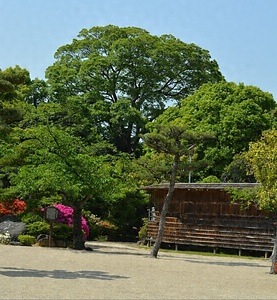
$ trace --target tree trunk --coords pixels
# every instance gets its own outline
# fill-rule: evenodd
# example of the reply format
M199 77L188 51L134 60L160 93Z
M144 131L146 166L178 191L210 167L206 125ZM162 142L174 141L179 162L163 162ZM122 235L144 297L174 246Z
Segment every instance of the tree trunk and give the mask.
M274 246L273 251L271 257L270 257L272 262L271 267L270 274L277 274L277 236L275 233Z
M82 203L80 202L75 202L73 208L74 208L73 223L73 248L77 250L81 250L85 249L85 245L84 234L82 228Z
M164 232L164 228L166 217L166 213L167 215L169 205L173 195L175 184L176 179L176 175L179 163L179 158L180 158L179 154L175 154L174 157L174 162L173 164L171 177L170 184L163 206L160 217L158 233L156 240L150 255L156 258L161 245Z

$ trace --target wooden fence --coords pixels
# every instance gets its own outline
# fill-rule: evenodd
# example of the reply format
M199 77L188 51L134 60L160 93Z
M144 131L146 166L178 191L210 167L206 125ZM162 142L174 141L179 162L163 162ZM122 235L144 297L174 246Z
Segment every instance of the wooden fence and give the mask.
M167 216L164 231L163 242L166 243L174 244L177 250L178 245L187 245L211 247L215 251L219 248L223 248L238 249L239 253L244 250L264 251L266 258L273 248L273 240L275 232L274 222L276 221L276 214L266 212L258 209L254 204L247 209L241 209L240 205L236 203L232 203L229 195L224 188L217 184L217 188L200 188L202 185L193 185L175 189L173 199L169 207L169 212ZM160 212L167 192L167 188L151 188L147 191L152 195L150 200L154 207L156 216L155 220L150 220L148 227L148 238L153 240L157 237L159 218Z

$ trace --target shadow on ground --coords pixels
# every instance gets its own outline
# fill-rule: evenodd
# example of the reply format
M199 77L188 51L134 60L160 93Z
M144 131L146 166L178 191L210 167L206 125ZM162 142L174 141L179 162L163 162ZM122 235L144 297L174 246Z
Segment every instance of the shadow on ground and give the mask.
M0 270L0 275L11 277L31 277L44 278L67 279L90 279L105 280L126 279L130 277L118 275L113 275L106 272L100 271L74 271L74 272L63 270L44 270L30 269L16 268L2 267Z
M225 261L218 259L220 260L215 261L209 260L210 259L205 260L197 258L194 259L190 258L180 258L179 256L179 259L190 263L201 264L205 264L223 266L228 266L239 267L243 266L248 267L268 267L264 264L262 264L255 262L250 262L252 261L247 262L243 261L239 261L239 258L238 261ZM172 258L172 256L170 256L171 260ZM164 257L164 258L168 258L169 257Z
M92 252L88 251L88 253L98 253L112 255L125 255L144 256L149 256L150 252L148 253L148 251L139 251L142 249L130 248L125 248L113 246L105 245L89 245L91 246L88 246L92 248Z
M207 256L206 260L200 256L196 258L190 257L190 255L179 255L176 253L171 255L163 252L159 252L158 259L174 260L179 260L197 264L207 264L211 265L241 267L241 266L250 267L264 267L262 268L268 267L264 261L260 263L249 260L250 261L243 261L239 258L235 259L231 261L223 260L218 257L218 260L212 260ZM92 245L93 250L94 251L90 253L98 253L112 255L133 255L137 256L150 257L151 248L149 248L149 252L145 251L141 252L140 249L131 248L128 250L121 247L112 246L108 245ZM141 249L144 250L146 249Z

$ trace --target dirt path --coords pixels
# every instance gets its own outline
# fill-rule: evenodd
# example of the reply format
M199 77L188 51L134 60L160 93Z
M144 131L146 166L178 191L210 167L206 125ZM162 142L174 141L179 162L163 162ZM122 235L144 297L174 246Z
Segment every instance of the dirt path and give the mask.
M159 259L149 258L149 249L139 249L119 243L92 242L88 243L95 251L77 251L66 249L12 246L0 245L0 284L1 288L0 299L277 299L277 275L269 275L270 263L269 259L256 259L234 258L181 254L177 252L172 254L159 252Z

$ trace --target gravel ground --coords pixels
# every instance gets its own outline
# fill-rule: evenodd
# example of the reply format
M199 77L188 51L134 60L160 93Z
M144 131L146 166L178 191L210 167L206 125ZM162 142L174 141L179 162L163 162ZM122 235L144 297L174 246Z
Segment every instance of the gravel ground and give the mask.
M0 299L277 299L277 276L269 275L270 259L254 259L206 256L177 253L159 252L159 259L149 257L150 250L133 247L122 243L98 242L91 242L86 244L93 248L93 251L77 251L68 249L14 246L6 245L0 245Z

